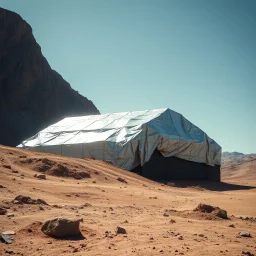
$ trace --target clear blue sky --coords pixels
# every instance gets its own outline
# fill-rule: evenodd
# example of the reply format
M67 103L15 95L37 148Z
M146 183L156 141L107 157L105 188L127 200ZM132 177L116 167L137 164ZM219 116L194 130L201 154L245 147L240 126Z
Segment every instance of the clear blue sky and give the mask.
M89 0L50 0L0 0L0 6L19 13L32 27L34 35L50 65L68 81L75 90L92 100L102 113L161 108L167 107L178 112L205 131L223 147L223 151L238 151L246 153L256 152L256 0L153 0Z

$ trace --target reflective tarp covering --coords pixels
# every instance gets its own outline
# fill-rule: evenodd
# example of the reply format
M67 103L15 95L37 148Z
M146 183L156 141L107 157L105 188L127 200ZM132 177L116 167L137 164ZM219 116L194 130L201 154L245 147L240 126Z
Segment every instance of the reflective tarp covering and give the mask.
M135 166L142 165L148 161L155 150L157 150L165 157L174 156L185 160L212 165L221 165L221 147L205 133L186 119L180 114L169 109L156 109L158 110L139 111L98 115L66 118L52 125L30 138L22 142L18 147L29 148L36 151L56 153L61 155L82 158L92 158L110 161L115 165L131 171Z

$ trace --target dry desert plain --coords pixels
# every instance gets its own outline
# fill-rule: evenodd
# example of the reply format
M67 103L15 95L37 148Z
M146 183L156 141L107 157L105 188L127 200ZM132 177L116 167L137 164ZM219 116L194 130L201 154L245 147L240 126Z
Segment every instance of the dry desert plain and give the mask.
M248 251L252 254L256 254L256 160L222 169L222 183L208 182L172 182L167 185L148 180L138 175L115 167L105 162L91 159L76 159L8 147L0 146L0 207L5 208L8 212L0 217L0 233L7 230L15 231L13 244L5 244L0 242L0 255L45 255L143 255L250 255L241 253ZM44 221L60 216L64 216L72 218L84 218L80 224L81 236L71 239L57 239L46 236L41 230L41 226ZM219 207L227 211L229 219L222 219L211 214L192 211L200 203L204 203ZM25 195L35 199L41 198L49 205L39 204L17 204L12 201L19 195ZM118 226L125 228L127 234L114 234ZM249 232L252 237L237 237L240 231ZM44 172L46 179L38 179L35 175ZM241 219L240 216L253 218Z

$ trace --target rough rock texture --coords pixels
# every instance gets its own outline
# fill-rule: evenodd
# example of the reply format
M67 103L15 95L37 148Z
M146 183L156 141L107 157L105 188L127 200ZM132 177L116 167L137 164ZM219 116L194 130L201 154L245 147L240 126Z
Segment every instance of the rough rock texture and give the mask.
M3 215L7 213L7 210L4 208L0 207L0 215Z
M40 199L32 199L31 197L22 195L19 195L18 197L17 195L13 201L13 203L20 204L41 204L48 205L44 200Z
M75 91L70 86L56 71L52 70L46 59L43 57L40 46L37 43L32 33L32 29L29 24L25 21L16 13L0 8L0 118L1 122L0 131L0 144L15 146L36 133L40 130L68 116L73 116L98 114L99 112L92 102Z
M218 217L223 219L227 219L228 218L227 213L225 210L218 208L220 207L215 207L210 205L204 204L200 204L193 210L196 211L197 211L205 213L209 213L213 214Z
M116 230L116 234L127 234L126 230L123 228L119 226L118 226Z
M58 238L59 237L69 237L81 235L80 234L79 224L84 220L80 219L70 219L62 217L61 218L57 218L50 220L48 220L42 225L41 230L46 235Z

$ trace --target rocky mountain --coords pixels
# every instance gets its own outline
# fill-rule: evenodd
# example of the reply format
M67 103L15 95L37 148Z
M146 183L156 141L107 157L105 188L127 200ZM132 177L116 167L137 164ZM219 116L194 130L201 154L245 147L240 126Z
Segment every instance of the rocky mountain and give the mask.
M245 154L237 152L223 152L222 155L222 168L228 168L232 167L233 168L239 165L256 160L256 154Z
M42 54L41 49L33 36L31 26L16 13L0 8L0 121L0 144L6 145L15 146L25 139L33 135L43 128L68 116L99 114L98 110L92 102L75 91L71 87L56 71L52 70L47 61Z

